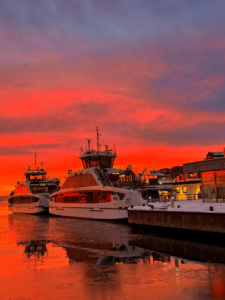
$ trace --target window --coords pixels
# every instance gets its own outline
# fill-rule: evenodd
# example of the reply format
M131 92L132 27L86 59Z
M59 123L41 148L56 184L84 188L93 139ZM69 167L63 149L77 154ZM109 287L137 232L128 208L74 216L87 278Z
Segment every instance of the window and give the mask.
M220 202L220 201L224 202L225 198L225 171L216 171L215 174L216 181L217 195L217 199L218 197L217 201Z
M110 202L111 202L111 192L98 192L98 195L99 203Z
M61 203L61 194L57 194L56 196L55 194L55 202L60 203Z
M89 160L90 167L95 167L99 165L99 158L97 157L92 157L90 161Z
M79 202L79 193L75 192L73 193L67 193L62 196L62 200L63 198L62 202L65 203L74 203Z
M8 202L11 204L23 204L37 202L39 201L39 198L33 197L22 197L21 196L14 198L14 197L9 199Z
M111 158L111 168L113 168L114 162L114 158Z
M202 175L202 191L204 195L204 202L209 202L216 201L215 184L215 173L213 172L203 172Z
M180 193L180 187L176 187L176 193Z
M86 186L94 186L98 185L92 175L93 174L83 174L81 175L76 175L68 177L67 178L63 186L63 189L67 189L72 188Z
M48 187L36 186L31 186L31 192L34 194L47 193L48 191Z
M187 187L183 186L182 189L183 193L187 193Z
M80 193L79 198L79 203L92 203L93 201L93 193L89 192L87 193Z
M80 192L82 193L74 192L70 192L72 193L67 193L62 195L62 202L65 203L93 203L93 193L91 192Z
M82 160L82 161L84 169L88 168L87 167L87 164L85 159Z
M10 198L8 201L8 203L13 204L19 204L19 199L17 198Z
M110 168L111 166L111 158L109 157L100 157L100 164L101 168Z
M30 197L21 197L19 198L20 204L31 203L32 202L32 198Z
M117 193L117 195L118 195L120 200L123 200L125 196L125 194L121 193Z

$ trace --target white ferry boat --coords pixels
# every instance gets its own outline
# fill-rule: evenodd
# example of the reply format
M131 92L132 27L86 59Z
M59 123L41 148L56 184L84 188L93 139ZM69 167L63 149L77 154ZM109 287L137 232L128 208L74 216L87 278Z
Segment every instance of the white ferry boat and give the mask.
M18 213L22 213L35 214L39 213L48 212L49 203L48 200L49 195L53 193L55 190L59 189L60 180L56 178L51 179L47 179L47 172L43 168L43 162L40 168L36 166L36 153L35 156L35 166L32 170L29 165L24 174L26 179L26 181L21 182L17 182L17 185L14 191L10 194L11 196L8 200L8 207L11 212Z
M49 211L51 214L69 217L109 220L123 219L127 219L128 217L127 209L132 205L146 205L147 201L142 196L142 192L137 189L131 189L122 186L119 180L120 170L113 168L115 158L117 157L116 152L105 145L105 150L101 152L99 141L100 134L97 127L97 150L90 150L90 144L91 140L88 140L88 149L79 157L82 161L84 169L76 172L68 171L68 175L61 189L50 196L49 203Z

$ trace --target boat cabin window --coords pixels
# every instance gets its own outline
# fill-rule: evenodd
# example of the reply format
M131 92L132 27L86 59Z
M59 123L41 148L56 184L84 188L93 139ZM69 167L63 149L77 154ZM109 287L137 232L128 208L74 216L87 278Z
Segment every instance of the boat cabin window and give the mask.
M99 203L110 202L111 202L111 192L98 192L98 197Z
M31 186L30 188L32 193L34 194L47 193L48 191L48 187L36 186Z
M36 175L38 174L32 175L33 174L28 174L24 177L26 177L26 181L45 181L46 179L46 174Z
M76 175L68 177L65 182L63 186L63 189L67 189L77 187L90 186L94 186L98 185L94 178L93 178L92 174L85 174L81 175Z
M22 185L19 185L17 186L14 194L18 195L23 194L28 194L29 192L28 188L26 184Z
M84 168L98 167L98 165L101 169L108 168L113 168L114 163L114 159L113 157L105 156L94 156L90 157L86 157L82 159L82 161Z
M117 193L117 195L118 195L120 200L123 200L125 196L125 194L121 193Z
M112 196L112 192L108 191L95 191L91 192L81 191L79 192L73 192L61 193L55 196L51 197L50 196L50 201L60 202L65 203L78 203L82 204L89 203L100 203L111 202Z
M8 200L9 203L12 204L22 204L31 203L38 202L39 200L38 198L34 197L25 197L20 196L16 197L13 197Z
M75 192L71 193L67 193L63 195L62 196L62 202L65 203L93 203L93 193L91 192L83 192L77 193L79 192Z
M99 164L99 157L90 157L88 158L87 159L87 166L90 167L97 167Z
M112 163L111 162L111 157L100 157L100 164L101 168L111 168Z

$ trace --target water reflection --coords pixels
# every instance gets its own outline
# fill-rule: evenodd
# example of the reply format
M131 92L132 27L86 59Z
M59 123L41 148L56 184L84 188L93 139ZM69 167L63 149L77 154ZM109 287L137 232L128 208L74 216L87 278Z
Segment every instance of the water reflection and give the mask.
M225 299L225 264L208 263L209 260L224 261L224 247L175 240L164 237L134 233L127 224L61 218L45 216L33 216L9 214L6 209L0 219L1 242L0 247L1 262L0 267L0 281L1 299L35 299L39 300L46 299L108 299L150 299L175 299Z
M127 264L150 263L150 257L152 257L153 261L162 262L166 262L166 256L155 252L151 253L149 251L133 246L127 246L123 244L98 242L89 242L69 243L50 241L38 241L30 240L32 241L20 242L17 243L18 246L25 246L24 253L28 259L33 256L36 260L44 257L48 253L47 244L51 244L53 246L51 248L55 247L59 247L66 251L67 256L69 264L73 263L86 262L93 263L97 265L108 265Z
M152 235L148 235L137 240L129 241L130 245L132 245L145 248L150 250L161 251L165 252L173 256L177 257L181 257L185 259L197 261L202 262L206 262L225 263L225 247L215 245L211 245L199 243L188 241L179 240ZM184 264L184 259L183 262Z
M24 254L25 254L27 258L31 258L29 257L33 256L37 259L42 258L43 261L43 257L47 254L47 243L49 243L49 241L35 241L31 240L33 241L23 242L18 242L17 244L18 246L22 245L25 246Z

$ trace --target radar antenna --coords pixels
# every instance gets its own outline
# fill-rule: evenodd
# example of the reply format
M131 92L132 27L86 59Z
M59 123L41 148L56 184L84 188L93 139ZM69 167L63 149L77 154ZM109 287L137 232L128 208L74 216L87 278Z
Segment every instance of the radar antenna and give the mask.
M35 169L36 171L36 166L37 162L36 164L37 157L37 154L35 153L34 157L35 165Z
M156 170L155 166L156 168L156 162L154 160L152 164L153 166L153 172L157 171Z

